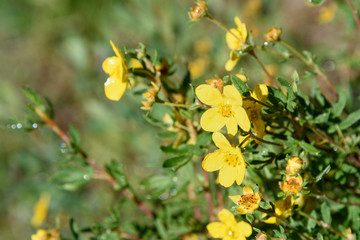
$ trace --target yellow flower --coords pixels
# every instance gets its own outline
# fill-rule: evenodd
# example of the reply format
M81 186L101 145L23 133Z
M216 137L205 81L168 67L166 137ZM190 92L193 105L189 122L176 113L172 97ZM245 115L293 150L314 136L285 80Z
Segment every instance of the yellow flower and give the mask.
M110 57L104 60L102 67L105 73L106 73L110 76L105 83L105 94L107 98L111 100L116 101L120 100L126 89L128 82L127 73L128 75L128 70L126 65L126 61L124 57L121 52L115 44L110 40L110 43L116 55L117 56Z
M241 49L246 41L247 35L247 31L246 26L243 22L242 24L241 20L237 17L234 18L235 23L237 26L237 28L232 28L229 30L231 31L226 33L226 41L228 46L232 51L230 53L230 59L226 62L225 67L226 71L231 71L235 66L240 58L240 56L232 50L242 50Z
M221 132L216 132L212 134L212 138L215 144L219 149L214 152L207 155L202 162L202 166L204 170L210 172L220 170L219 175L219 183L225 187L230 187L235 181L239 185L241 184L244 178L245 174L246 164L245 159L239 147L235 147L231 146L229 142Z
M203 16L207 9L207 3L203 1L198 1L200 2L196 2L196 4L197 6L192 7L190 11L188 13L189 17L192 21L196 21L203 17Z
M32 226L37 227L43 224L43 223L46 218L50 201L50 195L45 193L42 193L37 203L35 204L34 209L34 214L31 220L31 222Z
M303 181L301 176L300 175L294 176L287 174L286 176L286 180L279 183L281 190L286 193L296 194L301 190Z
M290 174L295 174L300 170L302 166L302 162L300 158L298 157L291 157L288 161L286 167L286 171Z
M319 14L317 18L317 22L321 24L327 23L333 20L336 14L337 10L337 4L333 3L331 5L325 6L320 9Z
M216 238L220 238L224 240L243 240L250 236L252 233L252 228L250 224L243 221L237 222L236 221L234 215L229 211L225 209L223 209L219 212L218 217L221 222L214 222L210 223L207 225L207 229L212 237Z
M242 130L248 132L250 129L250 122L245 110L242 106L242 96L233 85L225 86L223 90L223 94L217 89L211 86L206 84L202 84L196 88L195 92L200 101L206 104L212 106L201 116L200 123L201 127L206 131L213 132L218 132L225 124L227 129L228 134L234 136L237 132L238 124Z
M286 218L290 216L292 212L292 207L294 203L294 199L290 196L289 196L285 199L274 202L275 210L275 214L280 217L285 219ZM280 222L280 221L277 217L273 216L263 221L266 223L271 224L279 224ZM263 213L262 218L263 218L268 215L265 213Z
M240 207L235 210L241 214L251 213L258 208L258 204L259 204L261 199L258 191L255 195L251 188L244 186L243 189L243 195L239 195L229 196L229 198Z
M257 137L262 138L265 134L265 123L262 119L261 114L261 109L263 105L252 100L245 100L243 105L254 127L253 132ZM265 103L267 99L268 93L268 89L266 85L264 84L258 84L255 88L253 92L250 93L252 98L260 102Z
M31 235L31 240L59 240L60 238L59 233L57 229L43 230L45 229L38 229L36 234Z

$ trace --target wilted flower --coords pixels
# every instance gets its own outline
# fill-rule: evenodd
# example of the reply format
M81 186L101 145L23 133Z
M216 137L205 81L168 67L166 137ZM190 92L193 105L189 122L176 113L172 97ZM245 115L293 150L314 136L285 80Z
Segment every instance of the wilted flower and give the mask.
M206 11L207 9L207 3L203 1L198 1L200 2L196 2L196 4L197 6L192 7L190 11L188 12L189 16L189 17L192 21L196 21L200 19Z
M141 107L140 108L144 110L150 110L156 99L157 93L158 95L159 88L155 83L151 82L151 83L153 86L153 88L147 89L149 90L142 95L146 98L146 101L142 101L143 106Z
M269 29L268 29L266 34L264 35L265 39L267 42L271 42L278 41L282 32L280 28L273 27Z
M221 92L223 91L224 83L222 79L217 77L215 77L213 78L205 81L208 83L208 84L216 88Z
M239 206L236 210L238 212L242 214L251 213L258 208L258 204L259 204L261 199L259 193L260 192L258 192L254 194L253 190L251 188L244 186L243 189L243 193L242 195L238 195L230 196L229 197L233 202Z
M267 235L260 232L256 235L256 240L267 240Z
M219 132L214 132L212 138L215 144L219 149L212 153L209 153L204 159L202 163L203 170L210 172L220 170L219 175L219 183L225 187L230 187L235 181L239 185L241 184L244 178L245 174L246 164L245 159L239 147L233 147L225 137L224 135Z
M211 236L215 238L220 238L224 240L233 240L246 239L246 237L249 237L252 233L252 228L250 224L243 221L237 222L236 221L234 215L229 211L225 209L224 209L219 212L218 217L221 222L214 222L207 224L207 228Z
M110 57L104 60L102 67L105 73L109 74L109 78L107 80L104 85L105 87L105 94L107 98L111 100L116 101L120 100L126 89L128 82L127 73L128 75L128 70L126 65L126 61L124 57L121 52L115 44L110 40L110 43L116 55L117 56Z
M281 190L286 193L296 194L301 190L303 181L301 176L300 175L294 176L287 174L286 176L286 180L279 183Z
M275 214L280 217L285 219L286 218L290 216L292 212L292 208L294 203L294 199L290 196L289 196L285 199L274 202L275 210ZM268 219L264 220L265 223L272 224L279 224L280 222L280 221L277 217L273 216L275 217L269 217ZM268 214L264 213L262 214L262 218L266 217L267 215Z

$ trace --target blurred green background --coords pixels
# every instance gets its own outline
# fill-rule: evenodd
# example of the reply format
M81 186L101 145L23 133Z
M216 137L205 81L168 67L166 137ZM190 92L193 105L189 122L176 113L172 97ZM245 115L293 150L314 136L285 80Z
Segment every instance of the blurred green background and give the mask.
M34 206L42 192L48 192L52 196L47 221L44 226L55 226L55 218L59 219L61 226L66 229L68 218L73 216L82 227L102 220L111 206L119 205L123 200L119 193L115 193L106 182L94 180L77 192L65 191L47 179L56 171L57 162L61 160L60 146L62 142L48 129L44 128L27 133L20 129L10 130L9 119L24 119L26 103L20 87L27 86L52 100L55 110L55 121L67 132L70 122L79 129L82 137L81 147L101 166L113 159L122 162L140 196L143 190L137 186L161 164L162 155L158 149L159 143L155 129L143 120L140 99L128 90L120 102L111 102L104 97L103 84L107 77L101 69L102 60L114 54L109 44L110 38L121 48L136 48L140 42L147 46L149 54L154 54L155 50L172 61L178 72L173 78L182 78L189 66L194 84L214 76L226 74L224 66L229 54L225 41L224 32L206 20L191 24L186 13L194 3L189 0L162 1L158 0L91 0L85 1L63 0L24 0L12 1L0 0L0 117L3 127L0 131L0 190L2 194L0 205L0 227L1 239L30 239L30 235L36 231L30 224ZM238 15L247 25L259 46L263 43L263 34L272 26L282 27L283 38L301 50L309 50L319 57L319 63L336 86L345 88L356 97L359 92L360 61L359 38L350 8L344 1L327 1L321 6L310 6L302 1L270 0L231 0L221 1L209 0L209 10L212 15L230 27L234 27L233 18ZM272 73L288 79L296 68L303 75L303 67L294 60L285 61L265 53L258 54ZM265 78L255 61L249 57L243 57L237 68L244 68L249 77L249 84L253 86ZM123 221L132 220L126 214L127 210L123 208ZM309 90L313 82L304 82L302 87Z

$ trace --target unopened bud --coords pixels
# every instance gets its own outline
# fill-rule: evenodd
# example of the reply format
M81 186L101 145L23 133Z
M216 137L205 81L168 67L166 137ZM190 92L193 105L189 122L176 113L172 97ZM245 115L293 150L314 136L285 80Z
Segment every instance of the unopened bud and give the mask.
M260 232L256 235L256 240L267 240L267 235L264 234Z
M267 30L267 34L265 34L265 40L268 42L278 41L282 32L280 28L273 27Z
M205 81L208 83L208 84L216 88L221 92L222 92L224 85L224 83L222 79L217 77L215 77L213 78Z

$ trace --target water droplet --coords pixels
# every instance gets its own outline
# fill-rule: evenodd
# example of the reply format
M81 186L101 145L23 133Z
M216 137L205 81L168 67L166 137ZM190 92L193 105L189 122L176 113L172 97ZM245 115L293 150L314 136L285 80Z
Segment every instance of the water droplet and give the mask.
M16 126L18 129L22 128L22 124L21 123L17 123Z
M173 196L175 196L177 194L177 190L175 189L171 189L170 191L170 195Z
M83 176L84 180L89 180L89 176L86 174Z
M37 123L33 123L32 126L34 129L38 127Z
M264 45L267 46L268 46L269 43L268 42L264 42Z
M66 144L65 143L61 143L61 147L64 148L66 147Z
M230 236L232 236L233 232L231 231L229 231L228 234Z
M16 129L16 125L14 124L12 124L11 127L12 129Z
M178 180L178 178L177 177L173 177L172 181L173 179L173 182L177 182Z

